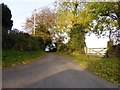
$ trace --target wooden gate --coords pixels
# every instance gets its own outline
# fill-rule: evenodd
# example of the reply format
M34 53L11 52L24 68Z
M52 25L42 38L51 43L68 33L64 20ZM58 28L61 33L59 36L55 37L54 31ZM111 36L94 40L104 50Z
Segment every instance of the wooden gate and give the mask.
M107 48L85 48L85 53L89 55L95 55L104 56L107 50Z

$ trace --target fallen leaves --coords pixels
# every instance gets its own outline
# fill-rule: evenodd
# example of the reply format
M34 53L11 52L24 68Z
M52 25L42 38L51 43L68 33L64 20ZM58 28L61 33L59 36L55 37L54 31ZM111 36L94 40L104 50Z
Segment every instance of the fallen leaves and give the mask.
M113 83L120 85L120 74L119 70L120 72L119 68L120 69L119 65L120 61L119 58L105 58L101 57L100 59L100 57L92 56L88 56L80 54L66 54L69 56L75 60L76 60L77 64L78 62L82 68L87 69L104 78L107 80L112 82Z

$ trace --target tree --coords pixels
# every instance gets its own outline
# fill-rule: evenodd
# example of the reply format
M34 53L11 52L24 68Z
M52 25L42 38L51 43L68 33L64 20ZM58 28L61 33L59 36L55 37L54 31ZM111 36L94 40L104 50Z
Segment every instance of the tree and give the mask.
M85 7L85 9L80 13L84 13L84 11L90 12L88 13L91 17L92 22L89 22L88 26L86 26L91 28L88 28L92 30L89 30L100 36L107 36L109 37L109 41L112 42L114 36L118 29L119 31L120 27L120 13L119 8L120 10L120 4L119 4L120 2L103 2L105 3L101 2L90 2L84 5ZM85 16L84 20L86 18ZM106 33L109 32L109 34Z
M9 36L8 36L8 30L11 30L12 26L13 26L13 21L11 19L12 18L11 10L7 7L7 5L5 5L4 3L0 4L0 7L2 7L2 48L5 48L5 47L11 47L13 45L9 43L12 43L13 41L10 40ZM12 41L10 42L10 41Z
M109 56L108 54L112 53L113 55L115 54L119 55L119 51L118 53L119 50L116 50L119 48L119 41L120 35L119 37L120 23L120 1L118 2L103 2L105 3L101 2L91 2L87 3L84 5L85 7L83 11L80 13L84 13L86 11L89 13L86 15L90 15L91 17L90 19L93 21L89 22L87 27L89 27L89 32L93 32L94 33L100 37L102 36L107 37L109 37L109 39L107 47L108 49L106 53L108 57ZM118 44L118 45L114 45L115 43ZM84 20L86 18L85 16Z
M74 51L78 51L78 52L83 54L84 52L84 48L86 44L85 43L85 32L82 30L84 29L83 26L78 24L79 25L77 25L71 29L70 36L71 39L70 40L68 43L68 47L71 49L69 50L73 52Z
M60 40L57 41L59 41L62 39L61 38L62 37L64 41L64 37L65 39L66 37L62 36L64 33L68 33L67 34L67 38L69 38L70 39L67 46L69 47L70 51L72 51L76 50L82 52L84 48L85 44L84 37L85 33L84 35L84 27L82 23L81 25L80 18L81 20L80 16L81 8L83 4L84 3L78 2L80 1L73 2L69 1L67 2L61 1L55 2L59 5L55 6L57 7L56 12L57 12L56 25L53 30L54 30L55 34L57 34L56 36L58 37L59 35L60 38L57 38L60 39ZM81 48L83 49L78 49Z
M35 23L36 23L35 26L35 31L36 29L35 33L36 31L35 36L39 36L43 38L45 42L51 42L52 38L51 36L50 29L51 28L54 26L55 20L55 15L54 11L53 11L48 8L45 8L41 10L36 12L37 13L34 13L33 13L31 17L26 19L26 22L24 26L24 29L29 32L33 32L33 27L34 29L33 25L34 27L34 14L35 14L35 20L36 20Z
M10 31L13 25L13 21L11 20L12 16L11 11L7 6L7 4L6 6L3 2L1 5L0 3L0 7L2 7L2 29L3 37L5 37L8 32L9 29Z

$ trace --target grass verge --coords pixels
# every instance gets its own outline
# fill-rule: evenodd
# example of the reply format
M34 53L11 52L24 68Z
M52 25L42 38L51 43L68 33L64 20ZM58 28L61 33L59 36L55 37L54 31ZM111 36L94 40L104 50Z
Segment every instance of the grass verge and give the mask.
M18 64L26 64L32 61L37 60L42 57L45 53L45 52L41 50L35 51L22 51L8 50L3 50L2 53L2 67L10 67L14 66Z
M66 55L70 57L78 63L79 63L81 67L90 71L107 80L115 84L120 85L120 58L106 58L94 56L89 56L76 53L66 53Z

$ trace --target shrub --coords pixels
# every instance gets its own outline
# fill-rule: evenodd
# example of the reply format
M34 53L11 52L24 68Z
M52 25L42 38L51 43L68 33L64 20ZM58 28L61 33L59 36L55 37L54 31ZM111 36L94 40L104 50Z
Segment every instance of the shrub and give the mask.
M13 48L14 44L15 46L15 42L14 38L9 35L7 35L3 38L2 39L2 48L5 49L9 49Z
M85 33L82 25L78 25L74 26L71 30L70 35L70 40L67 44L68 48L69 46L69 51L73 52L76 51L81 52L79 53L84 53L85 41Z
M66 44L62 44L59 49L59 51L67 51L67 49L68 49Z
M10 33L4 38L2 44L3 42L3 49L14 49L20 51L32 51L40 49L44 49L44 42L42 38L40 37L35 37L28 35L30 34L24 33Z
M108 47L107 53L106 53L108 57L120 57L120 44L116 45L114 45L109 48Z
M45 44L44 40L40 37L34 37L37 41L40 49L43 50L45 49Z

